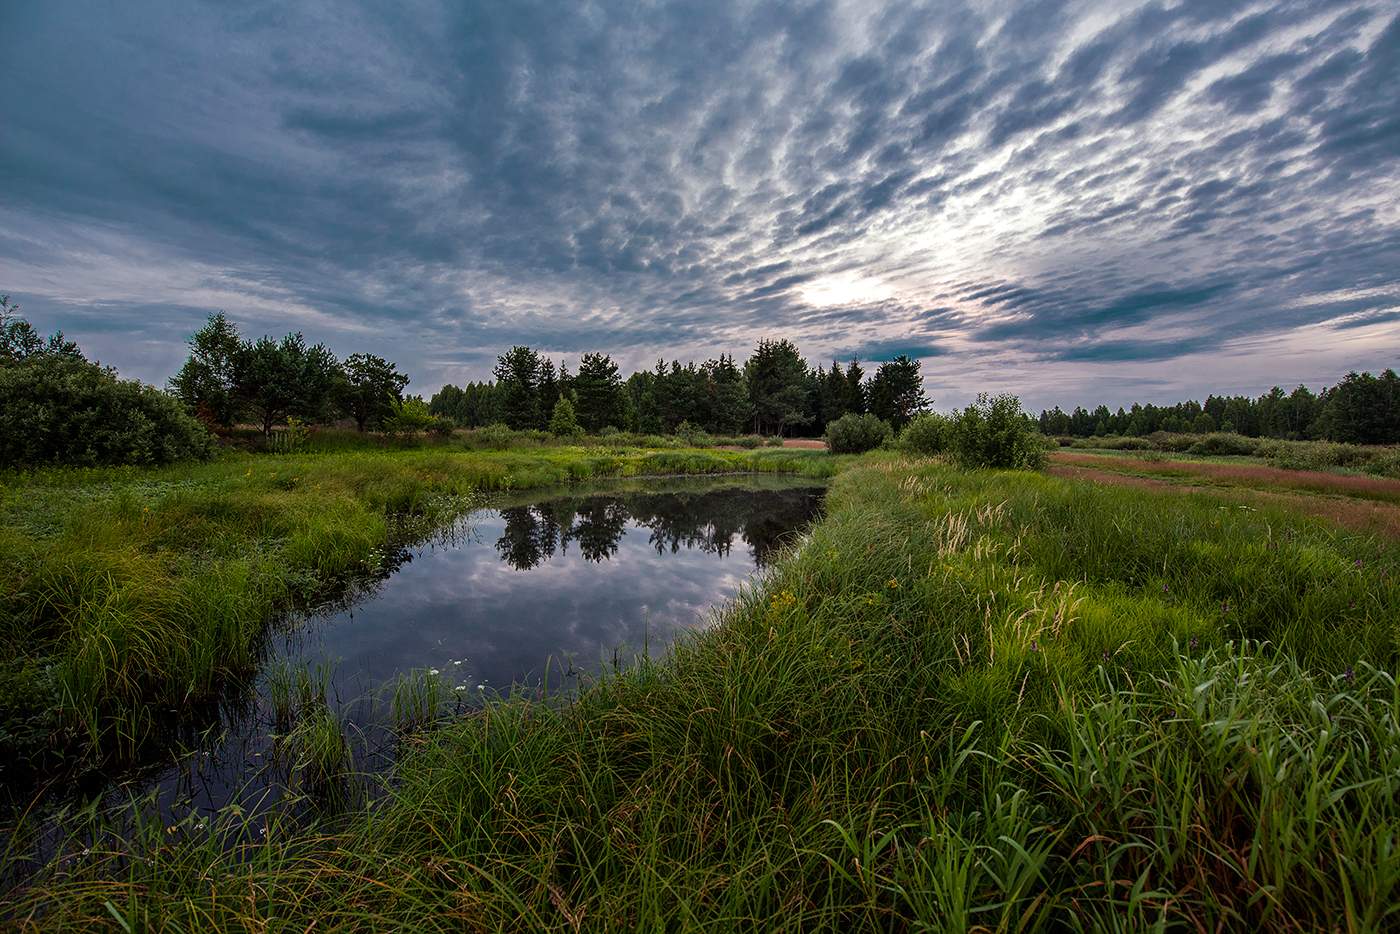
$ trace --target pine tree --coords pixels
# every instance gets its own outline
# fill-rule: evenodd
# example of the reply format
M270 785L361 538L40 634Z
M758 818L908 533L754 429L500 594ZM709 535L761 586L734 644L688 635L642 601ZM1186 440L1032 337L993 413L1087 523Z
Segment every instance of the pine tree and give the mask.
M897 431L916 415L928 409L928 401L923 391L919 362L903 354L881 365L869 385L869 407L871 412L888 423Z
M496 386L500 399L500 415L509 427L519 430L540 427L541 420L540 397L541 360L538 354L527 346L516 345L499 357L494 371Z

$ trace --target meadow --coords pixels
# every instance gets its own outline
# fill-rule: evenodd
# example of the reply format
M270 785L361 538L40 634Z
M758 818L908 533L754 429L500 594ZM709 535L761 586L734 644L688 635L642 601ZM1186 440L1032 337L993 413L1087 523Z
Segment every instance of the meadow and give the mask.
M683 452L686 464L838 471L821 522L724 611L720 625L563 700L504 699L415 736L374 804L248 818L232 808L211 821L105 829L101 814L4 898L10 923L32 931L117 924L124 930L294 929L553 930L715 929L1136 930L1150 929L1383 930L1395 925L1400 879L1400 693L1394 678L1400 605L1400 554L1391 538L1349 530L1281 504L1249 503L1229 489L1181 491L1115 486L1021 471L964 471L883 451L842 461L775 451L758 463L731 452ZM183 497L233 496L222 484L247 482L234 514L263 502L262 524L285 520L286 496L351 515L403 512L506 476L563 479L585 456L569 451L495 456L429 451L331 459L309 480L309 461L246 460L131 477L53 534L99 545L109 561L145 515L135 490L204 475L213 488ZM72 500L92 479L62 473L6 495L9 533L44 514L39 494ZM613 462L642 473L662 468L655 454L630 453ZM78 533L121 515L125 537ZM363 543L385 531L364 519Z

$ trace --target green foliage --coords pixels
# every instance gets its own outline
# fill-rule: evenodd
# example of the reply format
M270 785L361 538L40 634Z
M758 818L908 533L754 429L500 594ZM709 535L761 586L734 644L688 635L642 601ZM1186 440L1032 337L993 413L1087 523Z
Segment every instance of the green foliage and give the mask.
M292 333L278 341L266 336L241 348L235 366L235 395L238 401L260 425L264 435L270 435L274 426L291 415L309 422L319 421L329 413L337 386L343 377L334 356L321 344L308 346L300 333Z
M938 413L926 413L915 416L900 432L898 438L899 449L909 453L926 456L941 454L948 449L952 432L952 424L949 418Z
M18 363L33 357L44 356L64 356L82 359L82 355L76 344L63 338L62 332L57 332L46 340L42 338L29 322L20 315L20 307L12 303L7 295L0 295L0 366Z
M41 658L11 657L0 661L0 782L14 788L43 774L48 766L56 734L60 727L58 712L61 702L51 660Z
M1022 413L1019 398L1006 394L991 396L980 393L975 403L955 414L951 421L949 449L956 463L965 469L987 468L1037 470L1045 464L1045 446L1032 421Z
M66 353L36 353L0 369L0 464L20 467L59 464L90 466L130 464L153 465L210 457L213 441L201 424L189 416L175 398L136 381L118 379L113 371Z
M879 447L891 438L891 428L885 421L872 414L860 415L846 414L829 424L826 430L826 441L831 452L835 454L849 454L862 453Z
M449 384L434 394L429 403L432 414L449 420L458 427L477 428L501 422L499 395L493 382L471 382L462 387Z
M525 346L515 346L499 357L494 373L504 423L516 430L539 428L542 424L540 401L540 384L542 372L542 360L534 350Z
M549 432L554 435L562 437L575 437L583 433L583 429L580 425L576 416L574 405L568 395L560 395L554 405L549 424Z
M770 341L760 340L752 356L745 362L744 370L756 431L782 433L789 427L805 424L811 420L807 405L807 367L794 344L787 340Z
M437 721L447 706L450 693L445 682L436 670L416 669L399 675L389 689L390 703L390 721L398 732L409 733L424 729Z
M881 364L872 378L867 392L869 411L889 423L897 432L916 415L926 410L929 404L923 390L919 362L901 353L891 361Z
M700 447L708 446L713 443L712 437L702 428L687 421L682 421L676 428L675 435L681 442L689 446Z
M308 449L310 434L308 426L301 420L293 416L288 418L286 426L280 430L274 430L268 439L270 453L287 454L303 453Z
M1194 455L1216 456L1249 455L1255 453L1260 441L1235 434L1217 432L1205 436L1191 445L1186 453Z
M1316 394L1303 385L1287 394L1279 386L1258 397L1208 395L1204 403L1189 401L1167 406L1133 404L1127 411L1120 407L1115 413L1102 404L1091 412L1080 406L1068 414L1057 408L1041 412L1039 424L1043 434L1082 437L1112 435L1146 436L1157 432L1207 434L1219 431L1247 436L1295 440L1314 438L1353 443L1385 444L1400 442L1400 376L1388 369L1380 375L1349 373L1338 385Z
M384 421L384 428L389 434L404 435L411 435L427 431L434 431L445 426L441 419L433 415L428 404L420 396L414 396L395 403L392 408L392 414Z
M1360 444L1387 444L1400 442L1400 375L1388 368L1379 377L1366 373L1349 373L1327 394L1322 422L1327 437L1332 440Z
M732 356L723 353L716 359L707 361L702 368L705 380L704 391L708 409L709 419L705 426L708 430L718 433L733 433L743 431L748 424L750 416L749 392L744 372L736 365Z
M169 381L170 389L185 405L189 411L210 425L227 428L232 426L238 414L237 386L238 362L244 349L244 343L237 328L220 312L209 317L206 323L189 341L190 355L183 366Z
M578 421L585 431L596 432L609 425L619 426L623 423L622 401L622 383L617 366L608 355L599 353L584 353L580 360L577 374L572 378L571 386L576 402Z
M344 380L339 390L341 407L353 418L359 431L380 427L390 418L396 415L409 379L406 375L399 373L393 363L372 354L356 353L347 357L342 366Z

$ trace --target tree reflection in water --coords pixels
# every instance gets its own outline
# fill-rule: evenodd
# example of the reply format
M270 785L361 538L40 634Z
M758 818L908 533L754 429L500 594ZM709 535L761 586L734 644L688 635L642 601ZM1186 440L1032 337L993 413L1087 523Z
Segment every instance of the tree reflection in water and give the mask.
M797 488L777 491L733 488L694 492L600 494L555 498L537 505L500 508L506 527L494 546L503 561L519 570L534 568L575 543L586 560L599 563L614 556L629 524L649 530L649 541L659 554L687 549L728 556L737 538L746 544L759 568L767 565L795 529L803 528L819 511L824 490L820 488Z

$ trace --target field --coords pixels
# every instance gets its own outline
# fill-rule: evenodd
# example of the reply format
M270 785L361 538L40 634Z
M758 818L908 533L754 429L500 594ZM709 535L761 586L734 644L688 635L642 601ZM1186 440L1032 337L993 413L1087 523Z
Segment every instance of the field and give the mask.
M876 454L840 463L823 521L725 614L722 626L681 644L664 660L605 679L565 704L506 700L417 737L379 805L249 820L232 810L206 826L149 822L129 838L103 834L100 818L5 899L12 922L31 930L118 924L126 930L297 929L561 930L910 928L948 930L1387 929L1400 905L1400 690L1395 685L1400 558L1394 542L1237 488L1167 489L1016 472L959 472L931 461ZM51 532L98 544L108 562L146 514L136 491L203 476L214 489L168 497L209 497L250 470L238 515L262 501L266 524L295 492L349 515L407 509L491 477L562 478L579 454L478 462L463 454L413 453L391 473L383 460L330 465L264 459L123 480L123 493ZM64 474L6 496L11 537L46 513L39 495L73 500L91 480ZM118 514L123 535L76 534ZM639 452L621 460L643 472L658 467ZM687 453L693 465L744 454ZM363 543L385 533L365 519Z

